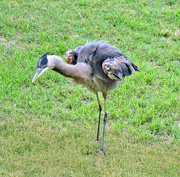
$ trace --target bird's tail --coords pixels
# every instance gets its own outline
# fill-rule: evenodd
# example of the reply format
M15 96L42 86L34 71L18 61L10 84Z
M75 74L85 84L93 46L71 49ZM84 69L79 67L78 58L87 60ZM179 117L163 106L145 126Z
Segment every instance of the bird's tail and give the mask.
M136 65L132 63L131 63L133 68L134 68L135 71L139 71L140 73L139 67L138 69L137 65Z
M127 59L128 60L125 60L122 64L121 62L121 67L123 71L123 75L125 76L129 76L130 75L134 72L136 71L140 71L136 65L131 62L131 61Z

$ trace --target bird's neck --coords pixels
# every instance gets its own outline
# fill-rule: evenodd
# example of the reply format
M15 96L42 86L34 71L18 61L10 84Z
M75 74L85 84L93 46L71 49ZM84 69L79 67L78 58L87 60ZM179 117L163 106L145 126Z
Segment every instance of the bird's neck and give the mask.
M71 75L70 70L68 64L65 63L60 57L54 56L54 58L53 62L55 67L52 69L55 71L66 77L69 77L67 76Z
M63 61L60 57L56 56L53 62L54 62L54 66L56 66L52 69L55 71L66 77L77 79L79 78L80 80L80 78L85 79L90 79L91 71L91 67L88 65L84 63L78 63L75 65L68 64Z

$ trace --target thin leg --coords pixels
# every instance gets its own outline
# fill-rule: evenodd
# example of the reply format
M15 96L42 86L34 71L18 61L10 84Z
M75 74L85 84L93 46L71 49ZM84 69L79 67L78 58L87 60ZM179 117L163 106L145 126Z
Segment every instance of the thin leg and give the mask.
M102 152L104 153L105 156L106 154L104 150L104 141L105 133L105 129L107 118L106 106L106 102L107 94L106 92L103 92L104 102L104 113L103 126L103 135L101 147L100 152Z
M101 114L102 108L98 94L97 92L96 94L97 98L99 107L99 119L98 124L97 135L97 139L95 140L99 141L99 136L100 124Z

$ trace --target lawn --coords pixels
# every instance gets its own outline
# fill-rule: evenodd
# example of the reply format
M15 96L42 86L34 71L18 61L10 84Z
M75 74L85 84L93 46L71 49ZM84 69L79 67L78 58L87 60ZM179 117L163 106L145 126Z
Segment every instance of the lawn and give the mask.
M173 0L156 0L152 1L146 0L139 1L131 0L113 0L107 1L95 0L91 1L85 0L76 1L68 0L53 1L43 0L36 1L24 0L1 0L0 5L0 176L107 176L180 176L180 40L180 2ZM136 73L126 78L124 83L119 84L117 88L109 93L107 104L108 118L105 139L105 149L108 156L96 153L100 148L100 143L95 141L98 121L98 105L95 95L82 86L76 85L66 78L52 71L45 73L34 84L30 83L36 71L37 60L45 53L59 55L64 59L65 51L95 40L101 40L108 41L115 46L140 68L141 72ZM100 137L102 137L102 125L101 127Z

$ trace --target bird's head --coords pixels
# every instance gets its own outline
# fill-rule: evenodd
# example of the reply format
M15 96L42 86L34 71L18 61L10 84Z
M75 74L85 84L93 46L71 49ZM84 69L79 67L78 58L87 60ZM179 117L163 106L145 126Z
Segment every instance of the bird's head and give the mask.
M41 75L45 72L54 68L54 64L52 60L52 55L49 55L45 54L38 60L37 65L37 70L32 80L32 83Z

